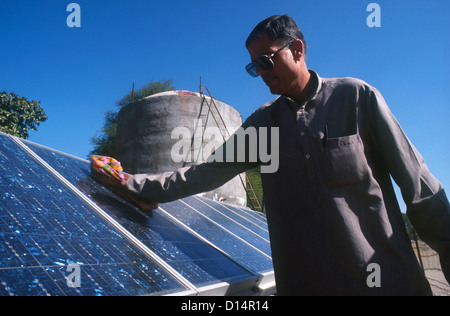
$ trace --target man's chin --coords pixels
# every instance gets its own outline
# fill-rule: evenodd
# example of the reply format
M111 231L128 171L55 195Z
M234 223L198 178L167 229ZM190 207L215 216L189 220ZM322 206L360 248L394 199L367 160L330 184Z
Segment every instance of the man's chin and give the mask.
M274 87L268 86L271 93L271 94L276 95L280 95L282 94L280 89L279 89L276 87Z
M272 94L280 94L279 91L278 87L271 82L267 83L266 84L266 85L269 89Z

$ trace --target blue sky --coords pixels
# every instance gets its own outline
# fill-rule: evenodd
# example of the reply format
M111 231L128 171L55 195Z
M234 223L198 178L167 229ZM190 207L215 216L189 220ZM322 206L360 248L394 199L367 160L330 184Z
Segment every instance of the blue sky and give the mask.
M383 95L408 136L424 157L431 171L439 178L446 188L450 188L449 114L448 100L450 64L448 54L450 50L450 1L446 0L366 0L295 0L186 1L176 0L153 1L147 0L0 0L0 90L16 93L29 99L40 100L49 120L41 125L38 132L31 132L30 140L61 151L85 158L92 147L90 140L102 127L105 111L115 109L114 103L131 90L134 81L137 89L151 80L172 79L175 87L180 90L198 91L200 75L214 97L234 107L246 118L261 105L274 98L261 80L249 77L243 67L250 61L244 43L249 33L258 22L274 14L289 14L295 19L302 30L309 45L307 65L322 77L357 77L376 87ZM381 10L381 28L369 28L365 22L369 13L365 10L370 2L379 3ZM65 8L73 1L81 6L81 28L69 28L65 22L69 14Z

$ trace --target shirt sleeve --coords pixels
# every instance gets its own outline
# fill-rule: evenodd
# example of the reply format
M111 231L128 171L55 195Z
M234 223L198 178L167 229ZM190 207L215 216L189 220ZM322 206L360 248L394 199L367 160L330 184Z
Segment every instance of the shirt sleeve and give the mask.
M376 149L392 177L400 188L407 208L406 214L422 240L439 253L442 268L448 282L450 283L450 206L442 184L432 175L419 152L411 143L389 109L380 93L372 87L367 96L367 101L369 109L368 125L370 126L370 134Z
M164 203L196 194L216 189L232 179L236 176L248 170L258 166L258 160L252 161L248 159L249 155L249 146L235 150L235 141L231 141L236 134L235 133L207 159L207 162L199 163L194 164L188 167L180 168L174 171L158 174L137 174L128 179L127 184L127 189L136 195L150 201ZM251 117L240 127L244 130L250 126L252 121ZM245 151L245 159L238 158L241 149Z
M137 174L131 177L127 182L127 189L138 196L153 202L158 202L162 203L171 201L207 191L214 190L229 181L236 176L245 171L254 167L253 164L240 163L212 162L206 162L192 165L188 167L180 168L172 172L168 172L159 174Z

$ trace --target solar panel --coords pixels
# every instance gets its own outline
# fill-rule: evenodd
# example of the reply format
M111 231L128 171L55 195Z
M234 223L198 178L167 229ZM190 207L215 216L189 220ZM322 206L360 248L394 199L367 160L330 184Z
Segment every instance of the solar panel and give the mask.
M190 201L188 198L161 205L161 209L176 218L194 231L225 252L237 262L252 271L261 273L273 270L271 257L256 247L252 245L245 240L246 236L240 236L231 232L223 227L218 223L212 220L206 215L189 205ZM208 212L208 208L201 211Z
M143 254L141 250L112 227L81 199L63 185L8 137L0 135L0 224L0 292L5 295L120 295L163 294L188 290L152 259ZM80 277L84 286L74 289L68 285L67 278L69 274L67 268L69 264L78 264L80 268Z
M90 178L90 167L89 162L25 141L24 143L91 199L104 210L105 210L124 227L131 232L142 242L196 286L200 287L216 282L231 282L235 279L254 278L254 275L208 244L200 240L171 221L163 212L155 210L151 219L133 206L129 204Z
M250 209L240 206L228 204L223 203L204 198L199 197L199 199L206 204L210 205L218 211L227 215L235 219L239 222L245 223L246 226L250 223L252 229L254 229L264 238L269 236L268 233L267 219L264 213L258 211L254 211Z
M0 208L0 295L135 295L230 294L245 290L254 290L258 284L269 284L273 289L273 271L265 216L245 208L223 204L200 197L191 197L164 204L150 217L91 179L89 162L34 143L0 134L1 191ZM72 288L67 287L68 266L74 263L81 267L82 287Z
M267 226L262 223L264 222L250 216L252 211L240 208L201 197L188 197L189 204L198 210L206 210L202 213L207 216L238 235L244 237L248 242L253 244L260 249L264 249L265 253L270 256L271 254L269 236Z

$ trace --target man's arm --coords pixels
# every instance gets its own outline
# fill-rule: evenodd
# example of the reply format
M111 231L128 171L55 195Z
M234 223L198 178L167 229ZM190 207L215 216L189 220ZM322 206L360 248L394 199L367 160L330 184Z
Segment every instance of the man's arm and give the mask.
M429 245L439 253L442 268L448 282L450 283L450 205L441 183L432 175L420 154L407 138L396 119L388 108L382 96L376 89L369 91L367 100L369 108L370 117L368 118L377 152L379 153L393 178L400 188L407 208L407 215L420 237Z
M159 202L163 203L200 193L216 189L240 174L259 165L259 159L255 159L254 152L249 152L255 149L253 145L258 144L258 140L254 139L247 142L237 142L238 139L245 140L245 131L249 128L254 128L254 122L255 118L252 114L234 134L208 157L207 162L194 164L188 167L180 168L172 172L168 172L159 174L137 174L129 178L126 184L126 188L135 195L153 202ZM256 144L250 144L253 140Z
M137 174L129 178L126 184L127 189L137 196L151 201L164 203L199 193L212 190L217 188L224 184L239 174L258 165L254 163L247 163L207 162L195 164L189 167L180 168L172 172L168 172L160 174Z

